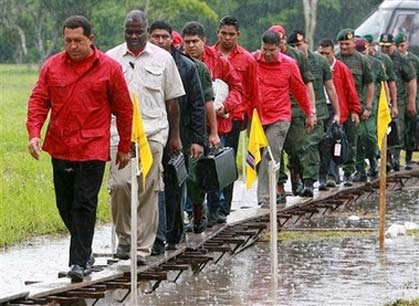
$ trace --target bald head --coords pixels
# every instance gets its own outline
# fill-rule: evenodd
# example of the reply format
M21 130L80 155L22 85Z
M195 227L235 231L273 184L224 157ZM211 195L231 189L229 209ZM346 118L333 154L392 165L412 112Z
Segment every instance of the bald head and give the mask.
M130 50L135 51L142 50L146 44L147 40L147 31L148 23L146 14L142 11L138 10L133 10L128 13L125 19L124 26L125 38L127 45Z
M148 20L146 15L143 11L139 10L132 10L126 15L124 23L124 25L125 27L128 22L137 22L145 24L146 28L148 27Z

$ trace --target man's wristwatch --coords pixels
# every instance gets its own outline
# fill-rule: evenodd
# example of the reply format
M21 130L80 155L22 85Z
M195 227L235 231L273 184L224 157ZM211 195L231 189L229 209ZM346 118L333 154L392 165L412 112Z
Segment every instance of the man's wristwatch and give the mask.
M365 106L364 109L370 112L371 112L372 108L369 106Z

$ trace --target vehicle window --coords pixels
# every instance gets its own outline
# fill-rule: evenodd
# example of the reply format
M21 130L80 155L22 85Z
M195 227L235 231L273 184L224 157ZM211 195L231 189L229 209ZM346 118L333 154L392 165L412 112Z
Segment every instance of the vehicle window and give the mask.
M384 32L386 29L388 24L387 23L391 15L391 11L385 10L377 10L372 14L356 29L355 34L361 36L368 34L372 34L373 35L375 40L378 40L380 34Z
M417 45L419 44L419 12L415 13L416 12L408 12L402 11L396 13L395 17L395 21L392 27L393 30L391 34L396 35L400 32L406 32L409 36L409 40L410 44Z

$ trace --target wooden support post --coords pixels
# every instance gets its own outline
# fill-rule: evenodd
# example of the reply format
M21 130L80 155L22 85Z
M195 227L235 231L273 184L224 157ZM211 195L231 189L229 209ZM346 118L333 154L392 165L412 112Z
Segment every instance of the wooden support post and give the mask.
M379 245L381 250L385 249L384 248L385 233L386 213L386 173L387 151L387 135L385 135L383 139L382 144L380 155L380 194L379 201L380 205L379 209L380 213L379 236Z

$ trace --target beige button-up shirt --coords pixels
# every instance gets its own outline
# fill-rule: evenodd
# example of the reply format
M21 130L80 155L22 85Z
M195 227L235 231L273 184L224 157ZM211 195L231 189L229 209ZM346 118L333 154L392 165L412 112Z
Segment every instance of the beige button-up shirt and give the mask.
M148 139L166 145L168 137L169 129L165 101L183 96L185 93L179 73L176 64L169 52L148 42L147 41L145 48L138 56L134 56L128 49L126 43L117 46L106 53L108 55L118 61L121 65L130 91L137 94L145 130ZM116 128L116 125L113 119L111 130L111 145L117 145L119 139Z

